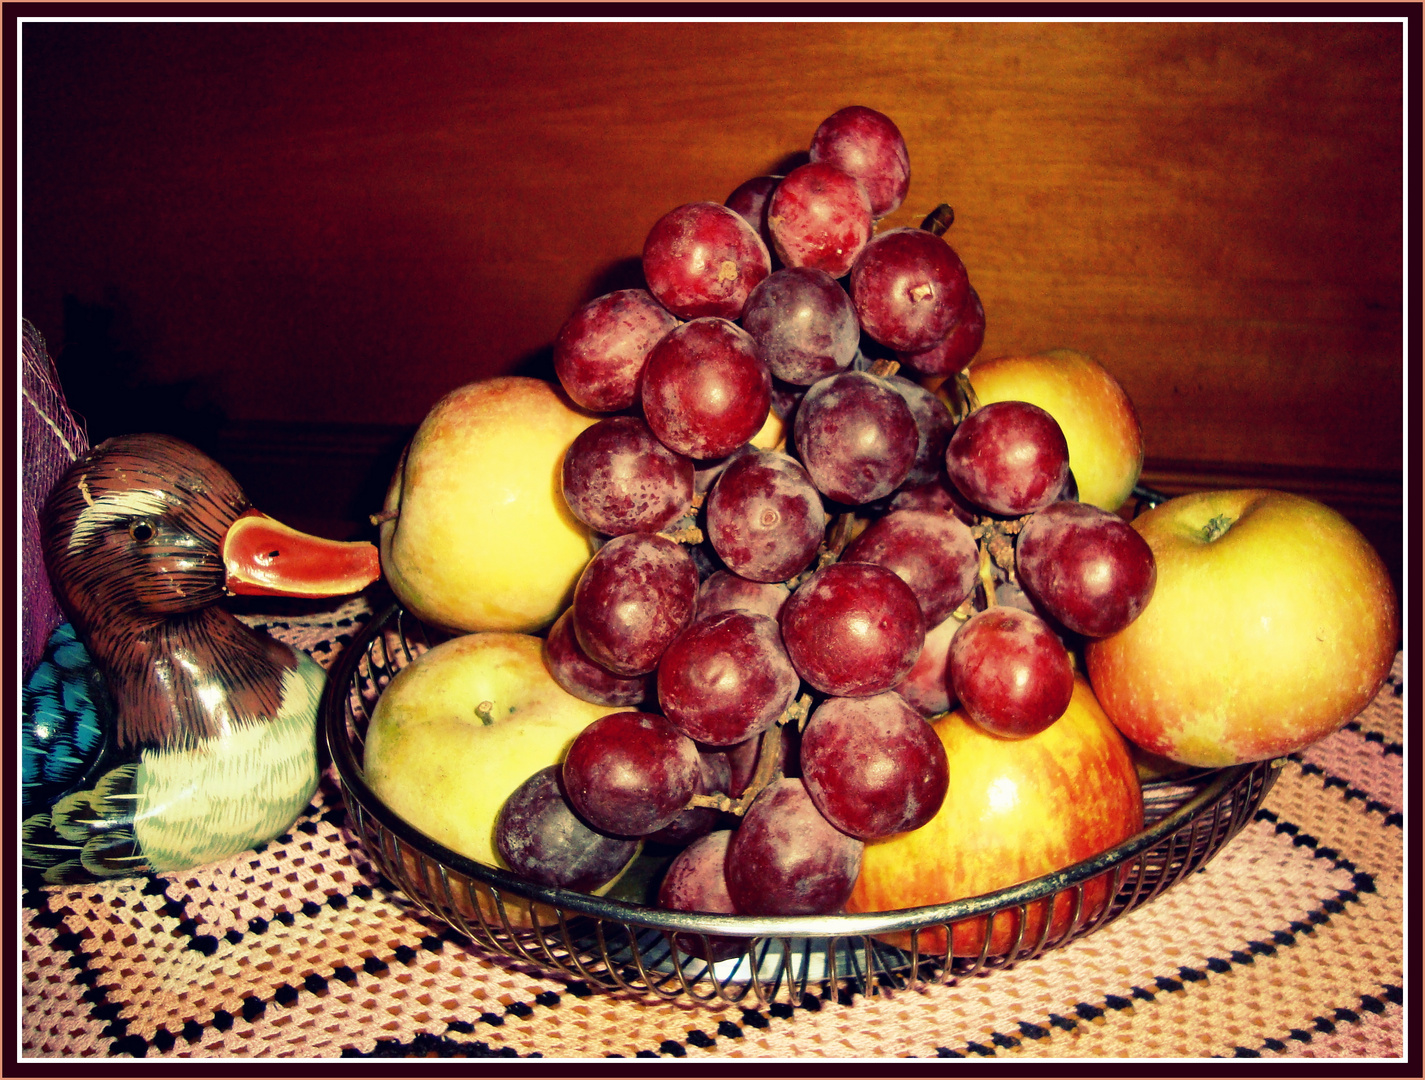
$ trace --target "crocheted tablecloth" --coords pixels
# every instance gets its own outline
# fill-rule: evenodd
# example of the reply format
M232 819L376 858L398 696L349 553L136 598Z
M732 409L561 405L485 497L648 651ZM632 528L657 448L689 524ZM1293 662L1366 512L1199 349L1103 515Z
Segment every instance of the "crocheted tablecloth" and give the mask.
M83 887L56 887L26 892L22 909L23 1060L120 1056L233 1058L383 1056L782 1058L994 1057L999 1058L1313 1057L1399 1059L1403 1056L1403 832L1402 677L1400 659L1377 699L1342 731L1290 758L1255 818L1205 868L1146 905L1070 945L1003 971L888 997L807 997L798 1005L722 1009L621 997L526 968L473 944L417 910L376 872L348 828L337 782L330 774L295 827L263 850L197 871ZM248 618L328 665L372 613L366 599L322 610Z

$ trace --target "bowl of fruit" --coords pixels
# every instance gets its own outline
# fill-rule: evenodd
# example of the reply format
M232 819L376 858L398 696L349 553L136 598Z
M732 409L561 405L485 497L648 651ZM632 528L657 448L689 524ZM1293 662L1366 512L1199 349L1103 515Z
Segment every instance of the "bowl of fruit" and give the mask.
M468 383L436 403L407 447L378 516L383 574L396 599L338 659L322 709L325 732L356 835L383 873L419 905L477 943L597 987L711 1002L798 1000L812 980L852 995L987 972L1065 945L1131 912L1201 867L1253 817L1287 754L1337 729L1368 702L1391 668L1399 609L1381 559L1345 520L1317 502L1273 491L1211 492L1166 500L1139 486L1143 432L1127 393L1099 362L1071 350L982 360L985 310L945 232L954 215L941 205L916 228L880 228L909 188L908 152L889 118L853 105L818 126L806 165L744 183L723 203L687 203L657 219L643 244L644 287L607 293L572 312L554 343L554 380L509 376Z

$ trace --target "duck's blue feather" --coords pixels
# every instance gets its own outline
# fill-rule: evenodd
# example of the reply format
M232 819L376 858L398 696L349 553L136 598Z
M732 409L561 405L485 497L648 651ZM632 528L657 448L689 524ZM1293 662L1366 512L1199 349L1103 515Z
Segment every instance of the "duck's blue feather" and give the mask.
M112 730L113 706L102 677L67 621L56 628L39 663L25 686L22 699L22 770L23 802L26 815L49 805L81 783L104 754L109 742L108 732Z

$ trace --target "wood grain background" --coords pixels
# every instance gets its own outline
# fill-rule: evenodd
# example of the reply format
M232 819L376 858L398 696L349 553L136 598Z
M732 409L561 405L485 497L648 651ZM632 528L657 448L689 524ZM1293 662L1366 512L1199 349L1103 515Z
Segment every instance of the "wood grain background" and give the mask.
M1097 356L1124 384L1145 422L1150 476L1186 485L1267 478L1345 501L1398 561L1402 445L1402 27L1387 23L1067 23L339 24L27 24L22 27L22 310L46 335L92 428L170 427L222 449L248 486L313 516L358 523L400 439L442 393L471 378L540 365L561 322L580 301L635 279L644 234L661 213L689 200L723 200L744 178L787 166L823 117L851 102L886 111L905 133L914 173L907 203L886 225L912 224L942 200L956 208L952 240L986 304L986 354L1069 346Z

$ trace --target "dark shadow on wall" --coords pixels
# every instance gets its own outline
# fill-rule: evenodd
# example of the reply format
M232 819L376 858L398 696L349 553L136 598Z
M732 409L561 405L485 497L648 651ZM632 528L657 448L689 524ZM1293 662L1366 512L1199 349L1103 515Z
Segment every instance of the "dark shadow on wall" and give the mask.
M92 445L112 436L142 432L158 432L184 439L211 455L216 448L218 434L226 420L225 412L213 399L214 388L201 377L164 383L153 378L141 353L125 345L123 329L128 319L120 306L87 303L70 294L63 299L63 349L54 361L70 408L85 420Z

